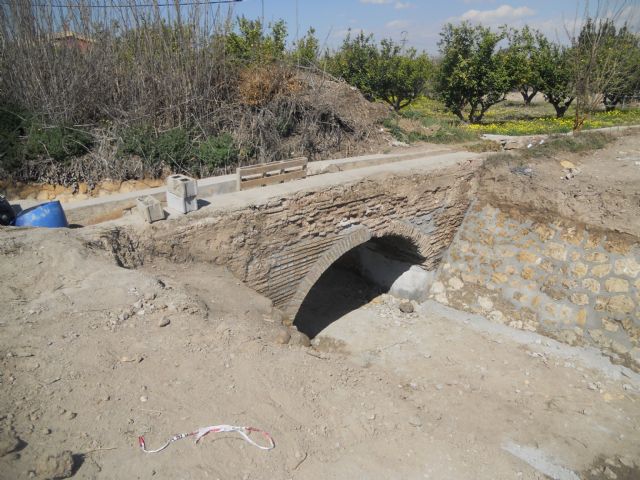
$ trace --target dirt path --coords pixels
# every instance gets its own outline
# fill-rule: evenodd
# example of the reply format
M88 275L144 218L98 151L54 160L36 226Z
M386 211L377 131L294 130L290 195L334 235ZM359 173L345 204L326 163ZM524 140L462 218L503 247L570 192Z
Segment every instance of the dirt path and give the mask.
M483 333L438 311L403 314L392 297L383 296L333 323L325 333L345 342L327 342L340 352L277 344L279 327L270 317L270 303L239 283L224 269L207 265L150 264L138 270L125 270L82 243L73 233L36 230L9 233L2 233L0 276L5 305L0 320L1 409L0 478L51 478L65 472L63 451L71 451L75 478L287 479L370 478L540 479L544 461L560 471L586 472L601 454L616 465L606 466L625 479L624 466L640 459L640 386L634 377L611 378L582 364L582 360L537 355L544 344L525 345L510 338ZM217 423L261 426L272 434L278 446L271 453L257 450L232 435L209 435L197 446L184 439L158 455L143 455L136 442L142 433L152 449L174 434ZM536 463L535 469L517 455Z

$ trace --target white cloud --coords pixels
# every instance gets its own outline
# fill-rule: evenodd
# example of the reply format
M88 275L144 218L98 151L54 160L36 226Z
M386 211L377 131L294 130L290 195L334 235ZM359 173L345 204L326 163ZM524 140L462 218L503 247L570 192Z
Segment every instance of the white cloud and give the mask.
M410 25L410 21L400 20L394 20L387 22L385 25L386 28L393 29L401 29L406 28Z
M361 4L382 5L387 5L394 4L394 8L399 10L402 9L406 9L411 7L414 5L410 2L405 2L398 0L359 0Z
M378 5L389 4L393 2L393 0L360 0L360 3L367 4L373 4Z
M534 15L535 11L527 6L519 7L513 7L509 5L502 5L492 10L480 10L472 9L465 12L459 17L459 20L465 20L473 22L490 24L495 23L511 21Z

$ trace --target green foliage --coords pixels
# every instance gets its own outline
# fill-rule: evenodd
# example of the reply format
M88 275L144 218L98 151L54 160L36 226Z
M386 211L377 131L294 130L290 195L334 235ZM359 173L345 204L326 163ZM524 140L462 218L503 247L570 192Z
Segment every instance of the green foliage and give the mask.
M119 152L126 155L137 155L143 159L148 174L156 175L160 173L162 167L167 166L173 171L178 171L197 176L210 174L218 168L237 162L239 155L233 137L229 134L223 134L216 136L210 136L200 140L194 139L190 131L183 128L175 128L158 134L150 126L139 126L134 128L128 128L121 133L121 138Z
M457 26L448 23L442 31L439 44L442 57L436 87L438 93L447 108L463 121L478 123L491 106L504 100L508 92L515 84L508 67L508 55L498 49L498 44L505 36L504 32L496 33L484 26L473 26L466 21ZM467 118L464 113L468 109Z
M427 82L430 78L433 70L431 62L425 53L418 54L416 50L412 48L407 49L395 43L390 39L383 39L380 44L377 67L375 71L375 80L373 86L376 95L393 107L396 112L408 106L419 96L423 94Z
M22 146L20 140L20 136L24 133L25 119L20 114L15 112L14 109L8 109L0 108L0 169L6 172L14 172L19 168L22 162Z
M431 62L425 53L419 54L414 48L407 49L390 39L383 39L377 46L372 35L366 35L362 32L352 38L350 31L340 49L334 56L329 58L328 69L335 75L341 77L349 83L355 86L370 100L381 99L390 105L397 111L407 106L422 94L433 70Z
M544 94L545 98L554 108L556 112L556 118L562 118L569 107L575 98L574 79L574 72L572 66L572 50L549 41L541 35L538 35L538 53L537 57L538 79L538 89Z
M173 171L177 170L188 171L191 154L191 143L188 131L182 128L176 128L160 133L155 142L157 159L171 166Z
M226 45L227 53L234 59L243 61L247 63L268 62L283 58L285 54L287 31L287 26L283 19L269 24L270 33L265 34L262 23L259 19L251 20L241 15L237 21L237 32L233 31L228 34L226 40Z
M59 162L65 162L74 157L79 156L87 152L91 147L94 141L93 136L87 132L79 129L65 126L47 126L37 123L32 123L28 129L26 141L24 144L24 155L26 159L50 158Z
M526 106L528 106L535 95L538 93L540 81L539 76L539 51L538 40L541 36L540 32L532 31L527 25L520 30L514 29L509 31L509 46L507 50L507 67L516 87L522 96Z
M175 170L187 171L191 152L191 143L188 131L180 127L159 133L149 126L136 126L124 130L121 134L119 153L139 156L143 159L146 169L151 173L158 173L163 164L170 166Z
M311 26L306 34L306 35L294 43L293 57L295 61L304 66L309 66L313 65L317 62L319 54L319 42L315 34L315 29Z
M374 42L373 35L366 35L362 30L354 37L351 36L350 30L343 42L341 48L331 57L329 57L327 66L329 71L334 75L342 78L351 85L357 87L365 97L371 100L375 100L376 67L378 60L378 49Z
M210 171L236 162L238 158L238 151L235 146L232 136L228 134L223 134L219 136L208 137L197 145L195 152L196 157L208 171Z

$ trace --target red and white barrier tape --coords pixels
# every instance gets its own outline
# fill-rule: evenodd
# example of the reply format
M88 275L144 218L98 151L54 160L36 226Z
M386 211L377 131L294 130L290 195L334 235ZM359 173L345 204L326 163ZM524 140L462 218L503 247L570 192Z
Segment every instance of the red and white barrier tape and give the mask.
M270 434L262 430L253 427L249 427L225 425L218 425L199 428L198 430L188 433L177 434L170 438L164 445L157 449L153 450L148 450L143 436L138 437L139 444L143 452L148 453L158 453L165 449L171 444L176 441L187 437L194 436L196 445L204 436L210 433L218 433L235 432L239 434L250 444L262 450L270 450L275 448L275 443ZM259 433L263 435L270 444L266 446L260 445L250 438L250 433Z

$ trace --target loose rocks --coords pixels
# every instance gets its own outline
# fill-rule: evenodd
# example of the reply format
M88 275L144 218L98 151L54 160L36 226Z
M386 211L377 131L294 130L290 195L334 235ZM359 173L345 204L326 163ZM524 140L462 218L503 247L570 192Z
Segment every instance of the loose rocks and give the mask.
M413 304L409 301L402 301L399 306L400 311L404 313L412 313L414 312L414 308Z
M307 347L310 347L311 345L309 337L303 333L296 330L293 330L290 335L289 345L294 345Z
M159 327L163 327L167 326L171 323L169 318L167 317L163 317L159 320L158 325Z
M55 455L50 455L38 461L37 470L38 475L43 478L49 480L63 479L72 476L73 472L74 463L71 451L64 451Z
M274 342L283 345L288 344L291 338L291 335L288 329L284 328L278 328L274 336Z
M0 457L4 456L8 454L17 450L20 444L20 439L11 431L9 431L0 433Z

